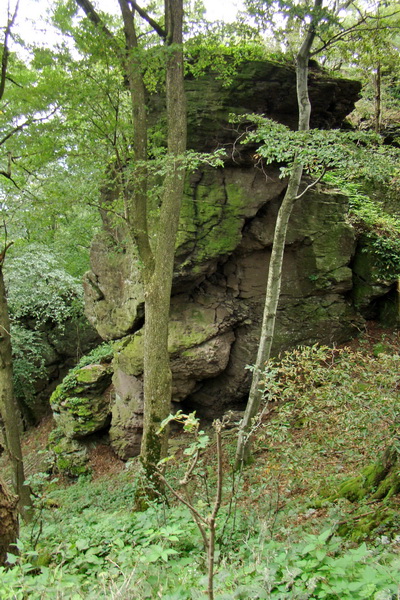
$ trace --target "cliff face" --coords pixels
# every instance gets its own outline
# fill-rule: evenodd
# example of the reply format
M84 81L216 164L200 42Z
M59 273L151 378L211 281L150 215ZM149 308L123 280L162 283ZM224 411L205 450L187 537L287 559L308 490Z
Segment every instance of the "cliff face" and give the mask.
M208 73L197 79L187 81L186 87L188 106L188 147L201 151L208 151L235 142L236 134L228 123L230 114L241 115L248 113L262 114L293 129L297 129L298 117L295 71L293 65L262 61L249 61L239 66L229 85L224 85L216 73ZM358 81L328 77L320 71L311 68L309 72L309 94L312 107L311 128L329 129L340 128L344 120L354 107L354 103L358 100L361 86Z
M224 168L199 170L188 177L177 248L174 287L171 303L170 350L173 375L173 401L213 418L225 409L243 406L249 387L249 373L245 366L254 362L261 323L268 265L276 216L285 187L276 167L262 173L252 165L248 157L236 163L229 159ZM351 337L357 316L346 299L353 283L349 266L355 245L353 231L346 221L347 202L345 196L322 189L307 194L296 204L291 220L285 256L283 283L274 351L301 344L340 342ZM118 454L125 459L139 452L142 412L142 353L143 291L140 279L140 267L126 235L109 227L105 218L105 229L93 242L91 256L92 269L85 277L86 314L104 340L118 340L113 362L115 398L111 404L111 443ZM230 113L261 112L294 128L297 121L294 69L272 63L252 63L243 66L227 89L210 75L188 82L190 147L203 151L231 143L235 137L227 118ZM359 84L353 81L329 79L317 72L310 75L313 127L338 127L358 98ZM102 201L107 204L107 191Z

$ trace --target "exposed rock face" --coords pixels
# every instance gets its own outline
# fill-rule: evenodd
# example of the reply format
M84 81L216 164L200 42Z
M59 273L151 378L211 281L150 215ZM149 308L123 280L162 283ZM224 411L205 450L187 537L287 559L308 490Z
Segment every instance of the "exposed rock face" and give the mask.
M245 366L254 362L258 343L274 224L284 183L273 174L269 175L271 196L263 174L254 169L228 169L224 180L222 170L207 171L197 181L207 181L203 202L210 198L211 221L218 223L220 234L199 225L199 214L189 217L187 208L182 220L185 225L177 255L175 292L171 300L170 349L173 378L173 400L191 408L208 417L214 417L226 409L243 405L249 388L250 375ZM285 257L282 291L274 351L300 344L340 342L351 337L357 316L346 298L352 287L352 273L349 265L355 246L353 229L346 221L347 200L345 196L325 190L306 194L296 205L292 216ZM131 335L132 325L138 318L137 314L126 320L125 334L117 344L113 363L116 400L113 406L110 433L111 443L119 456L125 459L138 453L140 447L141 423L143 408L142 385L143 358L142 345L142 329ZM132 306L133 289L140 290L139 297L134 300L139 308L143 304L142 292L137 282L126 278L117 299L120 311L114 321L110 310L106 324L108 335L121 336L121 321L118 316L123 313L123 298L127 298L126 311ZM225 195L226 181L237 176L234 196ZM109 291L104 286L101 301L112 305L114 288ZM96 303L87 305L89 319L99 319ZM219 211L229 215L219 222L215 214ZM194 184L188 202L199 193ZM220 204L215 199L224 194L225 202ZM103 285L105 280L97 273L97 281ZM127 255L121 254L123 269ZM188 231L193 231L193 236L189 244ZM249 205L244 204L246 196L250 198Z
M377 319L388 326L397 327L400 325L400 283L388 280L387 277L383 276L373 248L373 242L365 235L359 238L353 262L353 281L352 298L355 308L367 319Z
M90 321L104 340L121 338L128 332L134 330L143 315L143 298L139 264L130 242L126 242L122 250L113 237L103 232L98 235L93 242L91 250L91 261L92 271L84 276L85 300L93 309L90 313Z
M191 79L186 82L186 89L188 105L188 146L202 152L213 150L217 147L233 143L237 135L228 123L230 114L242 115L248 113L263 114L267 117L286 125L293 129L297 128L298 118L295 72L293 65L269 61L249 61L239 66L229 85L225 85L218 73L207 73L197 79ZM358 100L361 86L358 81L328 77L317 68L309 71L309 92L312 108L311 127L324 129L339 128L348 114L354 109L354 101Z
M171 313L169 346L173 376L173 400L212 418L226 409L242 406L248 393L250 377L246 365L254 363L260 330L268 265L276 216L286 184L275 167L263 172L253 167L248 155L236 165L229 160L224 169L204 169L191 175L188 180L178 240ZM283 282L274 352L294 345L342 341L350 337L357 317L347 298L352 286L352 273L349 266L355 246L353 228L346 222L347 200L343 195L323 189L306 194L296 205L291 220L285 256ZM115 398L111 410L110 440L116 452L124 459L139 453L143 404L142 379L143 364L142 351L143 291L140 279L140 267L128 242L120 243L105 219L105 231L96 237L92 247L91 271L85 277L86 315L104 339L117 341L113 363ZM210 76L188 82L190 147L207 150L232 141L233 135L228 120L228 113L261 112L292 127L296 127L297 117L294 69L273 63L249 63L237 75L228 89ZM310 73L313 126L337 127L352 108L360 88L357 82L329 79L318 73Z

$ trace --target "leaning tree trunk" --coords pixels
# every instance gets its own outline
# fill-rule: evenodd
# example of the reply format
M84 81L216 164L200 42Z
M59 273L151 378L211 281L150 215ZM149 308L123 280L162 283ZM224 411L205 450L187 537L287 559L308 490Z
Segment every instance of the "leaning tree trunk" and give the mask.
M7 552L11 552L15 551L13 547L17 539L19 530L18 527L18 518L17 505L18 501L17 497L11 494L3 480L0 477L0 566L5 564L7 556Z
M276 318L281 286L283 258L289 219L299 192L303 170L303 164L296 158L289 179L288 187L277 217L268 274L267 288L259 347L253 374L252 383L246 410L239 431L235 462L235 469L239 469L245 463L249 461L251 448L251 433L252 421L259 410L263 394L260 384L262 372L270 358L275 329ZM308 91L308 65L312 46L315 36L315 28L318 18L318 14L312 20L305 38L297 55L296 72L297 97L299 113L298 131L307 131L310 127L311 106ZM323 0L314 0L314 7L317 11L321 8Z
M2 264L0 264L0 413L2 422L6 447L10 459L13 490L18 497L18 504L19 510L24 519L29 519L32 504L29 487L25 485L24 467L20 440L21 420L19 409L14 394L11 338L10 333L10 324ZM2 257L4 261L4 252Z

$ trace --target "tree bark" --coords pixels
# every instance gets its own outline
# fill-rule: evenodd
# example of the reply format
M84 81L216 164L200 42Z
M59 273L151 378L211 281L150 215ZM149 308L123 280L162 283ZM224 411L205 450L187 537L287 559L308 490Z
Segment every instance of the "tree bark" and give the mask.
M14 550L12 546L16 541L19 534L17 505L18 499L9 492L5 483L0 476L0 567L6 563L7 552Z
M168 147L167 155L168 171L165 177L162 202L154 255L155 266L153 274L146 288L144 354L144 424L141 457L147 476L152 478L156 473L156 466L160 459L166 455L168 436L166 427L162 434L157 435L161 422L169 415L171 399L171 375L168 348L168 326L176 240L184 187L185 173L183 162L187 136L186 101L184 86L183 57L182 45L183 5L182 0L165 0L165 18L167 33L166 95L167 105ZM155 476L155 483L160 480Z
M101 21L90 0L76 0L88 17L112 42L112 46L119 58L128 81L131 95L133 130L132 138L134 155L133 182L121 181L124 189L125 213L130 233L137 246L142 266L145 302L144 349L144 426L141 457L147 476L153 479L157 463L167 453L167 431L161 436L157 435L161 422L170 413L171 393L171 377L168 348L168 333L170 302L176 241L185 176L183 155L186 149L186 101L184 87L182 37L183 19L183 0L165 0L165 30L158 26L134 1L119 0L124 26L126 50L119 49L115 39ZM167 159L167 173L164 179L159 221L154 237L148 230L147 148L148 139L146 95L135 24L135 12L147 20L166 43L166 89L168 138ZM153 485L157 486L159 479L154 476Z
M29 487L25 485L24 467L20 440L21 420L19 409L14 395L12 357L12 350L10 334L10 324L5 286L4 283L2 262L0 268L0 413L2 421L7 452L11 463L13 488L18 497L18 508L24 519L29 519L32 504Z
M374 93L374 129L376 133L380 133L381 125L381 65L379 61L376 67L376 71L373 77Z
M270 358L275 329L276 318L281 286L283 259L289 220L291 213L299 192L303 170L303 165L299 160L295 159L289 179L287 190L278 213L275 229L271 256L268 273L267 288L258 352L253 374L252 382L246 410L240 426L235 461L235 470L239 469L250 460L251 444L251 429L253 420L259 410L263 395L260 385L261 376ZM318 11L322 6L323 0L314 0L314 15L309 26L308 31L296 57L296 74L297 96L299 114L298 131L307 131L310 127L311 106L308 91L308 65L315 36L315 28L318 21Z

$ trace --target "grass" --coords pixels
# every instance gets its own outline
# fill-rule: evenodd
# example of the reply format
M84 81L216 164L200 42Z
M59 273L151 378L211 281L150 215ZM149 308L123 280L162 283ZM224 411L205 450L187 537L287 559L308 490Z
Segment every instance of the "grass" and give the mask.
M343 499L329 501L344 480L357 474L397 438L399 427L399 333L378 330L347 348L317 348L298 350L285 356L265 374L267 407L254 429L255 462L238 475L233 475L230 466L235 451L236 429L224 432L224 482L223 505L219 514L215 595L216 600L236 598L359 600L392 600L400 597L398 580L400 543L398 510L400 502L399 496L382 503L367 499L353 503ZM71 485L57 481L50 483L37 476L38 506L35 523L22 529L19 556L11 557L12 567L0 573L0 600L56 598L75 600L97 598L189 600L206 598L207 586L204 551L200 535L187 510L169 497L163 502L150 504L145 512L136 512L132 510L135 487L139 478L137 460L123 470L111 469L100 477L81 479ZM198 466L196 483L191 490L192 503L206 515L215 489L215 446L212 438ZM182 474L185 449L191 441L178 433L173 441L177 457L167 465L167 477L175 487ZM355 537L344 533L353 531L365 516L378 510L391 518L378 520L374 528Z

